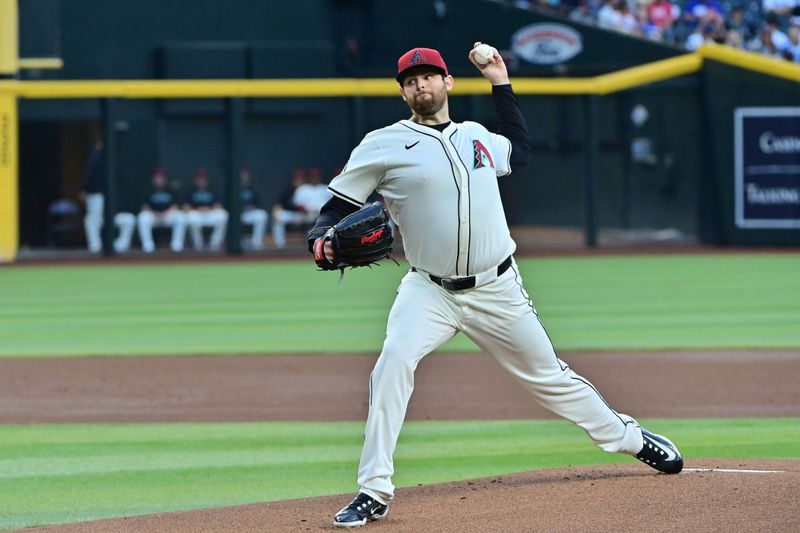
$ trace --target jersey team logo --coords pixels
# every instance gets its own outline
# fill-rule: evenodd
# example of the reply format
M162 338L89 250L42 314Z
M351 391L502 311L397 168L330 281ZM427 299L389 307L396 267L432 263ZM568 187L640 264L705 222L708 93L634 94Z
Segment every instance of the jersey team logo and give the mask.
M474 158L474 164L473 168L475 169L487 167L495 168L492 158L485 146L478 140L473 140Z

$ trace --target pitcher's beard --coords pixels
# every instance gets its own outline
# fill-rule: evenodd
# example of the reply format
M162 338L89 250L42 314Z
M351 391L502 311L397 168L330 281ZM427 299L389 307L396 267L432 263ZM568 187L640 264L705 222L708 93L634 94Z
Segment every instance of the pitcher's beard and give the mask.
M409 105L414 113L422 117L432 116L439 112L443 107L446 101L446 92L441 95L429 94L430 98L424 98L414 97Z

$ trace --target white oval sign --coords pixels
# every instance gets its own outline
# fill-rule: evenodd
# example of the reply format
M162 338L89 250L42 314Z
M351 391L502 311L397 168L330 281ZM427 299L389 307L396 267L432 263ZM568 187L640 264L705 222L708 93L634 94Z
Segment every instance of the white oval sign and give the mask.
M566 62L582 51L582 39L580 34L572 28L566 25L550 23L537 23L521 28L513 34L511 41L513 53L530 63L541 64L553 64Z

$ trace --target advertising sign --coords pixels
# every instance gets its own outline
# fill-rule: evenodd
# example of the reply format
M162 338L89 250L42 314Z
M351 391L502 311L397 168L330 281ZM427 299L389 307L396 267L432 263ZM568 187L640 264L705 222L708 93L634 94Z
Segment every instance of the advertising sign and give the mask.
M737 227L759 229L781 229L800 228L800 108L776 108L736 108L734 120L735 164L735 220Z
M523 27L514 33L511 40L513 54L532 64L556 64L563 63L571 59L581 52L583 48L581 35L570 26L553 23L538 23Z

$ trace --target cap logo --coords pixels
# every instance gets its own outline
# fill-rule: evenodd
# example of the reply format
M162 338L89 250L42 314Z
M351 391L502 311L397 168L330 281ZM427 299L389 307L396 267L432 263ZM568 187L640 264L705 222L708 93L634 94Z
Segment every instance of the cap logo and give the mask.
M421 62L425 64L426 60L425 55L418 48L414 53L412 57L409 62L409 65L413 65Z

